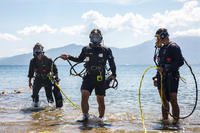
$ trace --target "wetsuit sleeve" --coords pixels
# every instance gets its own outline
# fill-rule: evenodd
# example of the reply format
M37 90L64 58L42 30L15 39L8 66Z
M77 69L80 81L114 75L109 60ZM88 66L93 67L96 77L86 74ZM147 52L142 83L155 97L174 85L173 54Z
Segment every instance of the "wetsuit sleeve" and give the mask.
M30 62L29 67L28 76L29 78L33 78L34 74L34 62L33 58Z
M86 52L86 47L84 47L81 52L79 56L78 57L70 56L69 55L68 59L75 62L83 62L86 57L86 53L85 50Z
M184 63L184 61L180 47L178 45L174 45L172 46L172 50L173 62L171 64L169 69L173 71L176 70L178 70L180 66L181 67Z
M112 56L112 52L110 48L108 50L108 60L110 68L112 72L112 75L115 76L116 76L116 67L113 55Z

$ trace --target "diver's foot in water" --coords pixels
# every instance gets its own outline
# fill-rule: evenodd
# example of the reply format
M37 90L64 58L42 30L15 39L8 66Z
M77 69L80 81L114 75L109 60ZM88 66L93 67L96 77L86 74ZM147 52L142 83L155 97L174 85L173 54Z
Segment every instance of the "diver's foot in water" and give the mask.
M32 107L39 107L39 102L33 102L32 105Z
M54 107L54 102L53 101L49 101L48 104L49 107Z
M169 125L169 120L167 119L162 119L161 121L163 125Z
M172 125L176 125L174 126L179 125L179 120L178 119L175 119L172 121Z
M77 122L88 122L89 116L89 114L83 114L83 116L81 120L77 120Z
M56 107L57 109L61 109L63 106L63 100L61 99L62 100L57 100L56 103Z
M104 118L103 117L99 117L98 119L98 123L100 126L104 124Z

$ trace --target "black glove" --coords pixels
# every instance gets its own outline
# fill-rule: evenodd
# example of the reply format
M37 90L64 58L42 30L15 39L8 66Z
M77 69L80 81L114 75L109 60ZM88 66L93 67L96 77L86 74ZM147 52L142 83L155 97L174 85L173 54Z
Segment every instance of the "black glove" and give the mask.
M110 75L113 76L115 79L117 75L115 74Z
M53 78L58 84L60 80L57 76L53 76Z
M155 87L158 87L158 81L156 80L158 80L157 76L153 76L155 77L152 77L153 83Z

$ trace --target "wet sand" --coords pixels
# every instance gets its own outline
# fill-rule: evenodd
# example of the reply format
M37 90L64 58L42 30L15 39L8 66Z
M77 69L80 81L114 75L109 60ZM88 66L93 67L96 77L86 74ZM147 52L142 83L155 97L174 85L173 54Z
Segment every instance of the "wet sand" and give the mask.
M142 128L142 124L140 119L136 119L140 116L134 117L134 115L129 113L117 114L107 114L106 117L105 124L103 125L98 123L95 119L95 118L91 120L87 124L83 123L79 123L75 121L79 118L77 116L82 114L78 111L74 109L74 112L69 112L65 110L46 110L48 109L36 112L23 112L30 116L30 118L25 118L27 119L26 121L20 120L18 118L18 121L12 120L5 122L1 121L0 124L0 133L144 133L144 129ZM172 129L165 130L160 128L162 126L161 125L158 120L152 120L148 119L146 120L145 121L145 125L148 133L171 133L178 132L183 133L181 132L188 133L199 133L200 131L200 123L194 122L195 123L190 123L186 120L181 120L180 123L180 129L176 130ZM116 117L116 116L120 116L121 117Z
M118 127L114 127L117 125L114 125L110 127L100 127L86 126L77 124L70 124L66 122L57 123L53 122L49 122L48 124L44 123L40 123L24 122L14 122L10 123L0 123L0 132L3 133L39 133L37 132L44 133L144 133L144 130L142 129L134 129L135 127L134 123L131 128L131 125L127 126L128 125L122 125ZM176 130L167 130L147 129L147 132L150 133L170 133L174 132L189 133L199 133L200 131L200 125L192 125L194 126L182 127L184 129Z

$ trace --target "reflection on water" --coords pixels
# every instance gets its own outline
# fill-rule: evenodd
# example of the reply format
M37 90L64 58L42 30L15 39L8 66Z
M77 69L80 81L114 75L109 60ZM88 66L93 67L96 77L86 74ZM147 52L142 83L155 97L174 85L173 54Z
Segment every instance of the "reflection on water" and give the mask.
M0 132L14 132L18 133L27 132L61 132L94 133L106 133L115 132L119 133L130 132L144 132L143 128L142 128L140 112L138 102L138 86L140 78L145 66L118 66L118 77L119 85L118 90L109 89L106 93L106 105L105 124L102 126L93 122L89 124L77 123L76 120L81 118L81 111L74 109L67 101L62 109L54 109L47 107L46 97L43 89L41 90L40 95L41 107L45 107L37 110L31 110L31 90L27 86L27 66L0 66L0 73L1 75L0 80L0 103ZM158 123L161 117L161 112L160 107L161 105L157 90L153 85L151 79L155 75L155 70L150 70L145 77L144 82L143 82L141 98L143 110L145 117L145 124L148 132L175 132L170 130L156 130L161 125ZM178 95L181 111L181 116L188 114L193 109L195 98L195 92L194 83L192 77L187 69L184 68L180 70L181 72L181 76L187 80L187 84L180 82L179 94ZM58 69L61 80L60 85L65 93L76 103L80 106L80 91L81 79L73 76L69 76L67 72L69 67L65 66L59 66ZM192 116L184 120L180 121L181 130L178 132L200 132L200 107L198 105L196 110ZM96 99L94 93L93 93L89 100L90 104L90 113L94 115L98 116L98 109ZM194 73L196 71L198 83L200 80L200 66L194 66Z

